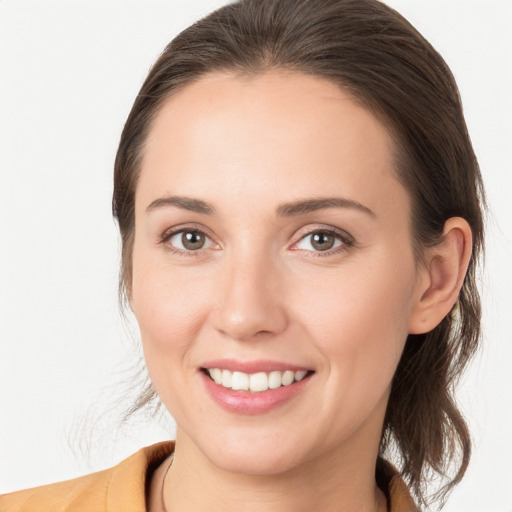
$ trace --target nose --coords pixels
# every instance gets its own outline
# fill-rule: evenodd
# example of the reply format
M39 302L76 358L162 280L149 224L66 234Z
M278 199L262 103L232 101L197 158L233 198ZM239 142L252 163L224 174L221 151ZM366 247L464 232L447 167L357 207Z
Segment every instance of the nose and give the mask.
M259 254L253 254L245 256L233 254L231 258L227 258L223 265L219 281L217 306L213 314L213 321L215 328L223 334L240 341L245 341L278 334L285 331L288 321L281 285L283 280L278 262L272 260L271 255Z

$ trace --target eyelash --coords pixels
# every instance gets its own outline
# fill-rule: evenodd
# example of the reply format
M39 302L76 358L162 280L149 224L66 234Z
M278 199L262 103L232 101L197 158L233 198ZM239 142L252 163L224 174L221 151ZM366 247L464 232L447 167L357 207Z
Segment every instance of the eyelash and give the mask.
M346 232L329 227L325 228L318 228L305 231L299 234L299 240L292 245L292 250L297 251L302 249L293 248L307 238L319 233L334 237L337 240L341 242L342 245L323 251L306 250L316 257L322 257L331 256L345 251L356 244L354 239ZM186 257L197 257L205 249L201 248L196 250L186 250L178 249L168 242L175 235L188 232L193 233L198 233L205 236L213 245L215 243L210 235L203 229L193 226L179 226L163 233L158 244L164 245L167 250L174 254Z
M183 233L198 233L205 236L208 239L214 244L213 239L209 234L209 233L199 227L188 225L190 226L180 226L171 229L164 232L160 238L159 244L164 246L166 250L170 251L170 252L179 256L188 257L195 257L199 256L203 249L191 250L184 250L174 247L172 244L168 243L172 237L178 234Z
M345 232L331 227L324 227L304 231L303 233L300 233L300 237L298 241L294 243L292 247L296 246L304 240L316 234L325 234L333 237L342 243L338 246L324 251L313 251L315 250L308 251L315 257L326 257L338 254L346 251L356 244L352 236ZM301 250L299 249L291 249L294 250Z

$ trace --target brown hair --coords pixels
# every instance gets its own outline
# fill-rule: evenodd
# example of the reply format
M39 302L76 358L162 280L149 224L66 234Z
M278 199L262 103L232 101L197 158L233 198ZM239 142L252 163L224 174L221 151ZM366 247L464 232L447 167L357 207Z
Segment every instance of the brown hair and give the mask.
M429 333L409 336L394 378L382 435L381 454L397 453L403 474L420 504L427 504L426 487L429 475L438 474L449 481L433 498L442 501L463 475L469 462L471 444L467 426L454 401L453 388L477 347L480 335L480 302L475 280L476 266L482 251L484 192L478 165L467 131L457 86L446 63L427 41L397 12L376 0L241 0L219 9L182 32L165 49L151 70L138 95L124 127L115 163L113 210L118 220L122 239L121 296L130 289L134 223L134 197L145 141L152 121L165 99L182 87L213 71L225 71L242 75L261 73L271 69L291 70L329 79L353 95L358 102L382 120L395 138L397 175L413 198L413 239L419 262L422 247L435 245L440 239L445 221L454 216L464 217L470 225L473 235L473 254L457 304L446 318ZM153 396L149 387L134 408L141 406Z

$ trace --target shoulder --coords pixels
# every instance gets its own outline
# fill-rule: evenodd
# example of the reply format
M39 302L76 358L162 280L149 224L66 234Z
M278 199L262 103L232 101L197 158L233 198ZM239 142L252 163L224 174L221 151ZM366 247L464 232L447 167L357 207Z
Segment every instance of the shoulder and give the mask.
M146 512L146 483L148 476L158 464L174 450L174 442L162 442L142 449L112 468L87 475L74 479L15 492L0 496L0 511L5 512L92 512Z

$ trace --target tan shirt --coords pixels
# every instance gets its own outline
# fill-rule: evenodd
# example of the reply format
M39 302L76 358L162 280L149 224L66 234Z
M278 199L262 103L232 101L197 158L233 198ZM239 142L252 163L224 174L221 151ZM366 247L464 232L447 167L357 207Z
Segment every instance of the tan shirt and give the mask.
M155 444L142 449L112 468L70 480L15 492L0 496L0 512L146 512L147 491L149 487L149 478L162 461L174 451L174 442L170 441ZM416 512L417 509L404 483L391 465L383 462L379 480L388 499L390 512Z

